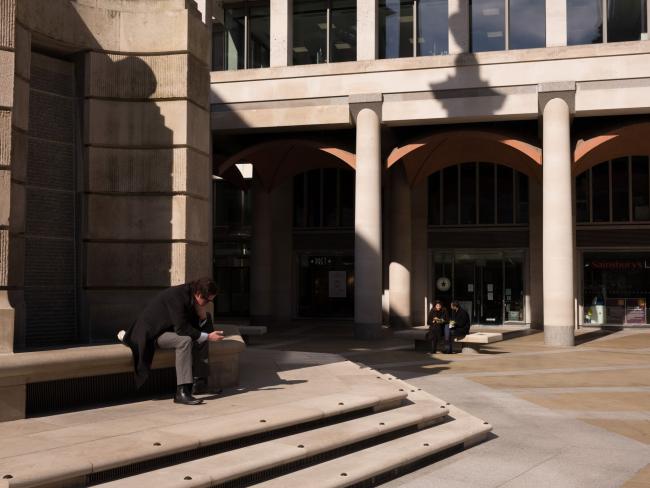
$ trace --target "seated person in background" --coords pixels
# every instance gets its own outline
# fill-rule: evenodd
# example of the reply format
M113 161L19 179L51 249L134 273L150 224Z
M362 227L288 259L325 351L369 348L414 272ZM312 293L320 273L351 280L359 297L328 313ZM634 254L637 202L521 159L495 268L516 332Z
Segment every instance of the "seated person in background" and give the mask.
M437 299L433 307L429 312L427 322L429 329L425 337L426 341L430 342L431 352L436 353L438 342L442 335L442 331L445 324L447 324L449 319L447 309L441 304L443 303Z
M207 392L207 379L209 375L209 343L224 339L222 331L214 331L211 318L205 308L214 299L217 293L216 285L211 278L201 278L192 282L168 288L158 294L148 303L134 324L126 331L118 332L118 339L132 349L137 388L145 382L149 374L156 346L165 349L175 349L175 362L177 386L174 402L189 405L196 405L203 402L191 395Z
M451 315L449 323L445 324L444 328L445 348L445 352L450 355L453 351L453 343L452 338L463 337L469 333L470 327L470 319L468 314L465 310L461 308L458 301L451 301Z

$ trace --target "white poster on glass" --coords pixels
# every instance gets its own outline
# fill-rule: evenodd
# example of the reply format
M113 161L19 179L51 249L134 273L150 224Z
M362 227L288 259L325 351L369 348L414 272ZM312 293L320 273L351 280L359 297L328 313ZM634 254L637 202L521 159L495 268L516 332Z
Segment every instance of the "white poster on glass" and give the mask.
M347 288L346 284L347 280L346 271L329 271L329 298L346 298L347 294Z

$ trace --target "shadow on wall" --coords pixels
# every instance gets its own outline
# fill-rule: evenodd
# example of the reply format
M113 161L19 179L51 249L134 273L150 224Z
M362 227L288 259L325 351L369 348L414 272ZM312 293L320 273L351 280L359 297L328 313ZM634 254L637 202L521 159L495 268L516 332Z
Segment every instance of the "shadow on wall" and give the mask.
M456 119L460 122L466 122L478 119L479 114L496 114L503 105L506 97L501 93L489 87L489 83L481 78L480 69L476 55L472 51L456 54L454 61L455 70L452 76L440 83L432 84L431 89L435 99L439 100L445 111L448 119ZM467 33L467 47L471 50L470 42L471 36L471 21L466 23L462 19L471 19L471 13L468 1L460 1L459 10L449 18L449 29L457 44L461 45L465 44L464 38ZM476 99L472 102L473 108L467 107L467 99ZM477 113L476 117L467 116L473 112Z
M158 290L182 278L188 258L183 245L182 226L196 223L189 213L174 212L174 193L182 193L185 182L178 175L186 177L189 188L191 176L187 170L191 149L174 147L174 133L185 125L181 108L185 101L153 101L173 97L171 92L178 77L187 77L187 72L169 72L183 64L156 57L105 54L104 50L115 51L115 46L103 46L87 25L86 18L104 21L103 29L119 32L122 12L81 5L65 0L19 2L18 19L31 33L32 60L43 59L45 63L33 63L30 77L29 120L25 202L25 234L13 240L11 252L22 253L19 241L24 237L24 259L13 259L12 276L24 276L24 287L11 291L11 304L17 310L15 345L17 350L73 344L112 341L115 332L131 322L148 299ZM63 131L72 143L73 150L62 162L59 149L62 142L45 130L48 125L61 123L57 117L60 76L48 69L49 59L74 65L74 95L68 100L73 122ZM72 235L65 235L68 249L60 253L49 244L61 238L62 228L73 228ZM47 164L54 159L73 169L74 184L61 175L58 168ZM36 188L45 175L51 183L48 188ZM167 75L160 82L157 78L156 68ZM61 196L60 186L73 189ZM72 219L62 224L64 214ZM12 217L20 211L12 206Z

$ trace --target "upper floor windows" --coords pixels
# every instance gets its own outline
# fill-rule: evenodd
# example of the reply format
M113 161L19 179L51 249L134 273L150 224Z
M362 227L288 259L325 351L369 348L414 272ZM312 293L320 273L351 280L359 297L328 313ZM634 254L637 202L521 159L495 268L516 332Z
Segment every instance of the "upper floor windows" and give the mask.
M621 157L614 160L601 163L578 175L575 180L576 220L579 223L634 222L645 222L650 221L650 179L649 158L645 156Z
M571 45L640 40L643 33L647 33L647 0L567 0L567 43Z
M294 176L294 207L294 227L300 228L311 227L352 227L354 223L354 196L355 172L351 170L327 168L308 171Z
M357 45L356 34L356 0L293 0L293 65L316 64L356 60Z
M448 0L379 0L378 38L379 58L384 59L404 57L448 54Z
M213 40L212 69L216 71L268 67L270 63L270 11L268 1L255 2L250 0L243 3L234 4L218 2L215 14L216 21L213 25Z
M512 49L536 48L545 46L545 33L546 25L544 0L470 0L471 12L471 52L494 51Z

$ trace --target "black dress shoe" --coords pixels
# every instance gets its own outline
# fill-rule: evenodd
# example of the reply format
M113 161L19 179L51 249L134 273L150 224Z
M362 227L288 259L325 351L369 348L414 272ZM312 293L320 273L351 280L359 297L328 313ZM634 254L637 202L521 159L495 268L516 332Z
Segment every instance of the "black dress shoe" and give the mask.
M222 393L222 388L211 388L209 387L207 378L194 378L194 382L192 388L192 395L211 394L218 394Z
M203 403L203 400L198 399L192 396L191 391L191 384L185 384L183 385L178 385L174 399L174 403L182 404L187 405L198 405Z

